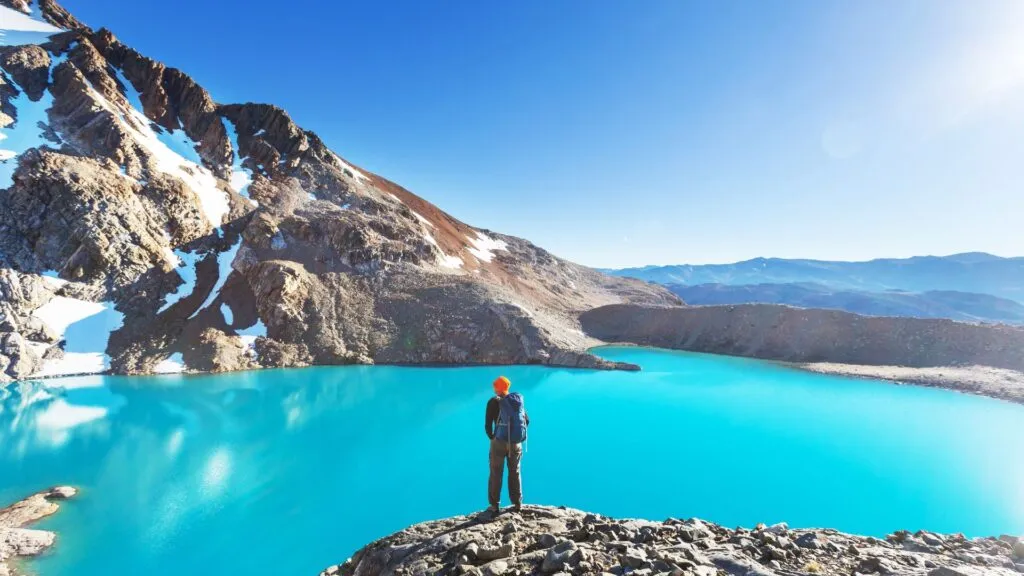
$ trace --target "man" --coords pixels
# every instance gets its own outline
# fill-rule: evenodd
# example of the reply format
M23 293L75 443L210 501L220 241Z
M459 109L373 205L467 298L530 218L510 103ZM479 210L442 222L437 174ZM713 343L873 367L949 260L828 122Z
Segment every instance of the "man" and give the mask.
M489 511L497 512L499 508L505 461L508 461L508 492L515 511L520 513L522 505L520 466L529 418L526 412L522 395L518 393L509 393L511 382L506 376L500 376L492 383L495 394L487 403L485 415L485 432L490 440L490 469L488 487Z

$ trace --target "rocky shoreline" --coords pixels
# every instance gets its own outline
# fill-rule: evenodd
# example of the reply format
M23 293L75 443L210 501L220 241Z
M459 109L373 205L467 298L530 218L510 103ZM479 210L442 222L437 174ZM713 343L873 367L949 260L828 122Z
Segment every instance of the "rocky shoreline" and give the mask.
M956 366L934 367L872 366L822 362L818 363L788 364L795 368L823 374L883 380L895 383L938 388L1003 400L1024 405L1024 372L983 366Z
M730 529L697 519L657 522L642 520L617 520L572 509L526 506L521 514L505 513L462 516L418 524L367 545L346 562L323 570L321 576L433 575L520 576L528 574L581 575L588 574L650 576L761 576L834 575L1011 576L1024 572L1024 539L1012 536L967 539L961 534L944 535L921 531L914 533L899 531L882 539L845 534L832 529L790 529L786 524Z
M608 305L585 312L579 318L586 335L607 342L761 359L819 373L878 379L970 393L1024 404L1024 329L1012 326L971 324L941 319L863 316L841 311L796 308L782 305L752 304L719 306L673 307L630 305Z
M20 573L8 562L14 558L35 556L52 546L55 540L55 534L49 531L24 528L26 526L54 513L60 508L56 501L73 497L78 492L74 487L61 486L37 493L12 505L0 510L0 576L13 576Z

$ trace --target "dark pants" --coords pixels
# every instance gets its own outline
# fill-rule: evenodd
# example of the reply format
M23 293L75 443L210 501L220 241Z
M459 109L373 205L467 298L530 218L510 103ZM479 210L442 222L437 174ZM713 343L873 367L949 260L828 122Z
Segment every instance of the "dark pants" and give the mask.
M505 462L507 459L509 471L508 492L513 505L520 506L522 501L520 466L522 454L522 445L505 442L492 438L489 453L490 470L488 486L488 497L490 505L499 507Z

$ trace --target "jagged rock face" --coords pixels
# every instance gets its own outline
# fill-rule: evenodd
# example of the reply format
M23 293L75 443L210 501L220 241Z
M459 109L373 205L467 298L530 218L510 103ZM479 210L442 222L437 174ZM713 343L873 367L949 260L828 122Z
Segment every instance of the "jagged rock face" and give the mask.
M183 72L149 59L120 42L109 30L88 28L51 0L39 0L30 14L64 30L35 43L0 47L0 134L0 143L0 379L69 372L79 354L88 354L92 367L130 374L172 370L220 371L275 366L360 363L538 363L611 368L584 351L592 341L579 332L578 313L609 303L680 304L667 290L633 280L612 278L557 258L523 240L468 226L394 183L349 164L274 105L220 104ZM74 322L114 310L120 321L82 343ZM0 0L0 10L27 10L23 0Z
M583 575L761 576L809 574L834 575L1011 576L1024 568L1024 557L1017 550L1024 542L1016 537L966 539L963 535L943 535L927 532L896 532L883 540L846 534L830 529L790 530L786 524L733 530L697 519L656 522L640 520L616 520L569 509L526 506L521 514L477 514L418 524L366 546L345 563L327 568L320 576L448 575L494 576L499 575L520 576L528 574Z

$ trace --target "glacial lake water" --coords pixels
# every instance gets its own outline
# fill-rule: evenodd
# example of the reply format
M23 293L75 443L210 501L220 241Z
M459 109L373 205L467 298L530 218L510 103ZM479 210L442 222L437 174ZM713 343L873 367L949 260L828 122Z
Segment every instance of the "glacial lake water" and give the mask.
M1024 406L945 391L812 374L752 360L632 348L601 348L601 356L643 365L639 373L512 367L447 368L333 367L266 371L209 376L87 377L14 385L0 403L0 501L5 504L53 484L80 486L82 493L39 526L59 531L58 546L28 566L42 576L146 574L151 576L224 573L304 575L342 561L361 545L415 522L479 510L486 506L487 445L482 420L492 378L505 373L525 396L533 424L523 466L527 502L571 506L620 517L700 517L731 526L786 521L797 527L824 526L879 536L900 528L987 535L1024 533Z

